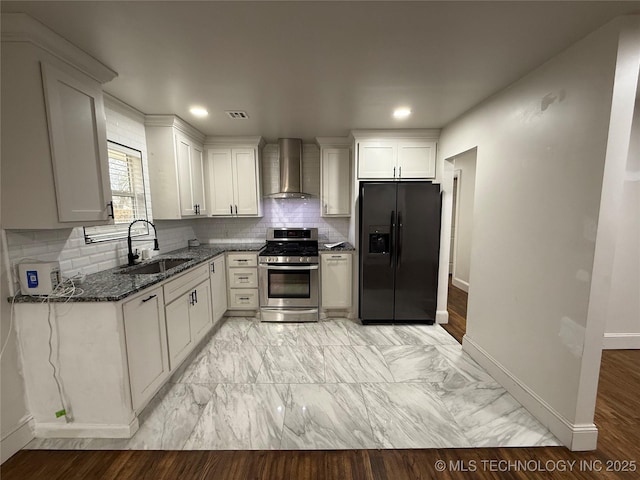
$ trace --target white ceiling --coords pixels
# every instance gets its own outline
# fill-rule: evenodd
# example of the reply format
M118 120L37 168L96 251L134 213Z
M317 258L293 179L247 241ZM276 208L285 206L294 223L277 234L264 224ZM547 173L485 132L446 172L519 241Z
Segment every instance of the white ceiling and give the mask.
M498 91L617 15L640 11L640 2L178 2L2 2L2 11L28 13L120 74L104 87L106 91L145 113L175 113L209 135L263 135L270 141L280 137L344 136L352 129L385 128L440 128L491 94ZM398 105L410 106L415 113L403 122L392 119L391 110ZM196 119L187 111L194 103L206 107L211 115L205 120ZM225 117L224 110L247 110L250 120L233 120Z

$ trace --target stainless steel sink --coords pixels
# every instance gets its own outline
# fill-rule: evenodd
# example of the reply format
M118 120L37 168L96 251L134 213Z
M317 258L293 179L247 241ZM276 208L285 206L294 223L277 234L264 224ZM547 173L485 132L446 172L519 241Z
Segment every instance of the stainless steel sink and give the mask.
M190 259L161 259L155 261L137 266L129 267L118 273L125 274L156 274L164 272L190 261Z

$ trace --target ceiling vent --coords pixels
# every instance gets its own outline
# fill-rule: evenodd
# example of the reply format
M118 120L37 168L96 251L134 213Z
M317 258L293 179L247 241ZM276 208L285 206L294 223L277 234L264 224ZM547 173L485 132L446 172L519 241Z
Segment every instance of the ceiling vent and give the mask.
M229 118L234 119L248 119L249 117L247 113L248 112L236 110L234 111L225 111L226 114Z

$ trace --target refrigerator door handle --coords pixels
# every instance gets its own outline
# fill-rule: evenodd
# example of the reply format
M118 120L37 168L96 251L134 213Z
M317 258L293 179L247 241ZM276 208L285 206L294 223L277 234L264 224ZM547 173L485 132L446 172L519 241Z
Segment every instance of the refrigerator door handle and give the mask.
M394 241L395 223L395 211L392 210L391 213L390 225L389 246L390 266L394 265L393 264Z
M402 245L403 226L402 219L402 212L398 211L397 219L398 225L398 236L396 256L396 268L398 269L401 263Z

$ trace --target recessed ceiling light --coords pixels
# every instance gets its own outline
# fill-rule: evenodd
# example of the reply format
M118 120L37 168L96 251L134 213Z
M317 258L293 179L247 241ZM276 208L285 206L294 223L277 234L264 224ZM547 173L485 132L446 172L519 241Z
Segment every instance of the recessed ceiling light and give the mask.
M393 116L398 119L403 119L408 117L411 113L411 109L405 107L394 109Z
M192 107L191 106L190 111L194 116L202 118L208 116L208 112L205 108L195 106L197 107Z

